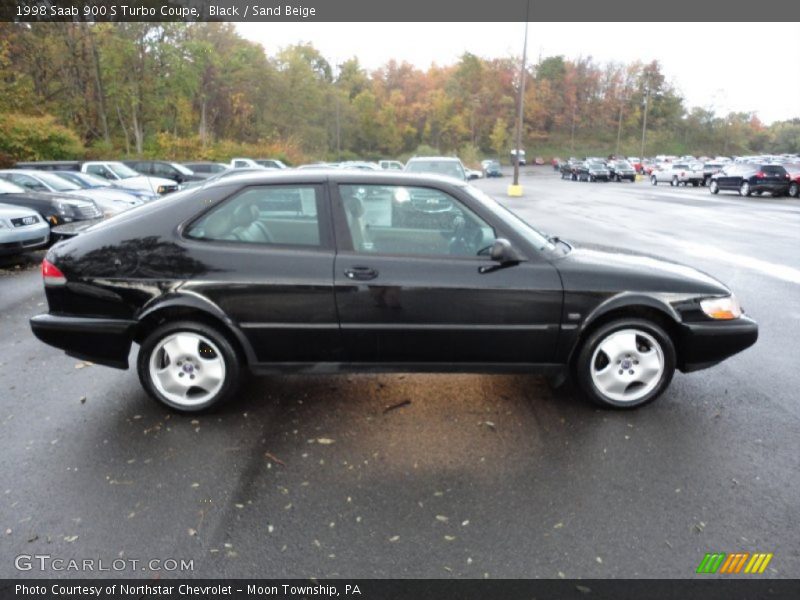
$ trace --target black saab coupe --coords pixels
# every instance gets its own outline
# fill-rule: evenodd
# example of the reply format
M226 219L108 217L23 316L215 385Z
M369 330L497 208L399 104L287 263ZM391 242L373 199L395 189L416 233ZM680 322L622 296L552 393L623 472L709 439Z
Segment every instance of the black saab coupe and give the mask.
M758 325L744 314L731 290L710 276L678 263L620 252L577 248L557 238L547 238L474 186L444 177L358 171L284 171L241 175L175 194L123 213L49 249L41 268L50 312L33 317L31 324L35 336L77 358L126 369L133 341L139 345L137 368L142 384L153 398L177 411L202 411L234 395L245 369L255 373L334 373L346 371L461 372L539 372L560 380L571 373L588 398L606 407L633 408L654 400L667 388L676 369L686 372L709 367L755 343Z

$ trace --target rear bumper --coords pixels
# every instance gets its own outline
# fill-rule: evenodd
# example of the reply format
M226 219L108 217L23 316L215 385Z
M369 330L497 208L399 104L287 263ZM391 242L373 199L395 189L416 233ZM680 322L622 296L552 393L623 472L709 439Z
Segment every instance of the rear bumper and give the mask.
M680 352L680 358L679 369L684 372L690 372L710 367L751 346L755 343L758 337L758 327L756 322L748 317L743 316L736 320L705 323L685 323L681 325Z
M123 369L128 369L128 356L131 347L136 321L112 319L56 316L49 314L43 314L32 317L30 321L32 331L37 338L50 345L63 350L69 355L96 363Z

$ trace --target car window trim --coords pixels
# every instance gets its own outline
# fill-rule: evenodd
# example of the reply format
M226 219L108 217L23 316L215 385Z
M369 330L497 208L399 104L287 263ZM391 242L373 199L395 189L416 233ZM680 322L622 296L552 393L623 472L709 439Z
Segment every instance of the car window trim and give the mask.
M264 250L275 249L294 249L316 251L324 253L329 253L335 250L331 220L330 203L327 184L320 182L286 183L277 183L265 184L251 183L235 188L221 198L211 203L200 212L193 215L181 223L178 228L178 235L183 241L236 247L255 248ZM264 243L243 242L236 240L221 240L197 238L188 235L188 230L197 222L210 212L223 205L250 188L281 187L293 187L313 187L319 191L319 200L317 204L317 216L320 244L314 245L274 243L270 244Z
M440 260L450 260L491 262L490 256L458 256L438 254L409 254L376 252L372 253L357 252L353 247L352 239L339 190L339 185L371 185L417 187L432 189L449 195L468 208L490 226L495 232L496 239L503 238L507 239L531 262L548 261L542 252L538 252L527 240L521 239L519 235L501 222L497 224L492 213L476 202L471 202L467 194L458 193L461 186L441 187L427 183L389 182L355 182L348 180L332 180L329 184L330 190L331 208L333 212L333 221L336 253L348 253L358 257L410 258L422 258Z

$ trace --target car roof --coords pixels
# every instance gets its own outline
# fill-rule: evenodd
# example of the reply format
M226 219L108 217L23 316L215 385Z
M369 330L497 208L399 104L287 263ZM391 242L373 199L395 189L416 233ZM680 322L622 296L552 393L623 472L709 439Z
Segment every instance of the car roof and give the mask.
M432 156L420 156L418 157L413 157L407 162L420 161L461 161L456 157Z
M387 171L326 169L310 170L277 170L251 171L229 176L207 184L204 188L229 185L234 182L247 183L255 185L262 184L301 183L320 183L330 181L338 183L400 185L448 184L464 187L466 183L454 178L429 174L416 174L395 171L391 172Z

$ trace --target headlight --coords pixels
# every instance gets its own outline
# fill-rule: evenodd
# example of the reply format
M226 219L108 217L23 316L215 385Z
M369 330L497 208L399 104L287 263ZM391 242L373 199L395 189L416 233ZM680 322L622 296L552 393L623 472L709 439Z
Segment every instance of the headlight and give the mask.
M729 296L721 298L711 298L703 300L700 303L702 309L705 314L713 319L722 320L738 319L742 314L742 310L737 298L733 294Z
M161 185L162 186L158 186L157 191L160 195L161 194L165 193L166 189L165 186Z

